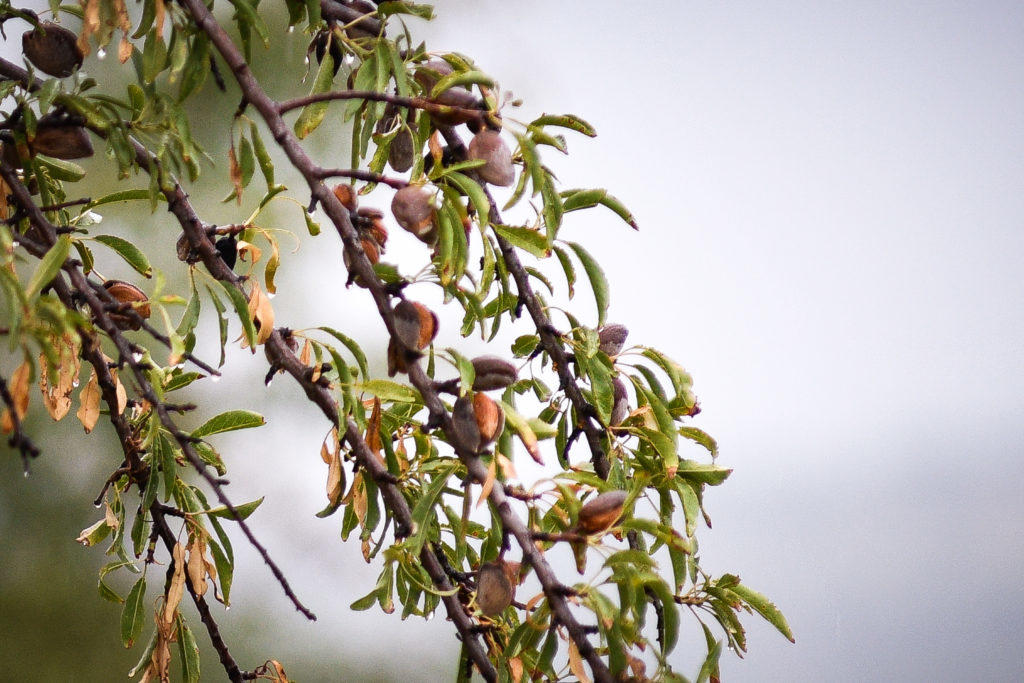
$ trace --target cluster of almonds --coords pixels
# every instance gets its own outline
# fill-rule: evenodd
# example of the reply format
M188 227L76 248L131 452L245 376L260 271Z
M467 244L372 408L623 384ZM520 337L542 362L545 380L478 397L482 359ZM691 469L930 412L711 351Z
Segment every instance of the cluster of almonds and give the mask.
M384 223L384 215L382 211L371 207L358 207L357 197L352 185L340 184L334 188L333 192L338 199L349 212L351 220L359 238L361 247L371 264L377 264L380 259L380 254L384 253L388 237L388 231ZM349 282L365 288L367 284L357 275L353 273L350 256L346 250L343 254L344 265L349 272Z
M81 120L60 111L45 115L38 120L34 136L28 140L29 150L19 150L13 143L13 138L5 134L2 155L4 163L15 168L22 168L25 158L40 154L66 160L86 158L93 155L93 148L87 132L81 124ZM82 66L83 56L77 45L77 37L75 33L55 23L47 21L22 34L23 55L42 72L60 78L69 76Z

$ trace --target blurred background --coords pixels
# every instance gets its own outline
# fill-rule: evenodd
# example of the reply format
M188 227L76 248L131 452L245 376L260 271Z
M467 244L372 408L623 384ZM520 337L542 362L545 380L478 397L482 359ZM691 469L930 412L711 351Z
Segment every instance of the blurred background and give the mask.
M705 497L715 528L701 534L703 564L711 573L734 572L781 607L796 635L795 645L749 616L749 654L722 656L724 681L1021 680L1024 676L1024 592L1018 575L1024 553L1024 431L1020 403L1024 387L1024 99L1024 6L1014 2L822 5L818 3L506 2L452 0L438 3L436 21L409 25L431 49L467 53L525 104L505 115L527 121L540 112L580 114L598 129L597 140L569 137L570 157L545 156L566 187L607 187L633 210L641 227L639 235L601 209L571 216L563 236L583 242L601 260L612 286L611 318L631 328L630 341L657 346L692 372L703 410L694 423L715 436L732 477ZM265 412L266 428L216 437L228 464L234 501L268 497L252 520L261 539L320 621L305 623L237 534L233 609L219 618L230 646L245 669L275 657L299 680L443 680L453 676L457 645L451 625L347 609L373 587L379 568L362 564L356 542L340 543L340 516L320 521L325 471L317 453L327 425L287 380L263 389L264 359L231 352L224 382L197 387L196 400ZM83 549L73 539L101 514L89 504L120 457L104 428L85 441L72 417L55 427L37 409L34 429L45 452L25 479L16 453L0 459L0 632L6 675L19 680L107 681L124 675L141 653L120 650L117 608L94 591L103 548ZM305 236L297 207L281 203L263 217L267 226L292 228L303 240L279 274L278 323L296 328L328 321L382 356L382 329L362 290L344 290L340 243L327 231L314 241ZM165 215L113 207L104 213L104 230L144 241L157 266L172 272L178 227ZM232 96L221 109L197 112L192 125L223 169ZM230 189L221 169L190 190L205 219L232 221L237 208L217 203ZM318 159L345 166L345 130L336 116L309 141ZM264 54L253 65L276 97L297 96L308 88ZM695 675L704 643L698 626L690 625L672 659L683 674ZM110 59L85 65L104 84L125 70ZM396 231L386 259L400 263L416 246ZM9 23L3 55L20 62L20 26ZM80 192L100 194L115 181L103 170ZM304 186L279 163L278 176L305 202ZM592 325L593 310L584 290L574 305ZM286 36L294 55L306 49L301 34ZM214 658L203 666L210 681L223 676ZM448 324L444 345L463 343ZM112 260L104 275L127 277ZM385 195L364 202L386 208Z

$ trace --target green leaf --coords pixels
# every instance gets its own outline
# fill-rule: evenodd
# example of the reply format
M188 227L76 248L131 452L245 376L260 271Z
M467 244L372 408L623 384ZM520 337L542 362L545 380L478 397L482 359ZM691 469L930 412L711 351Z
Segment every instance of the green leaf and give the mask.
M320 225L313 221L311 215L304 209L301 208L307 230L310 236L316 236L320 234L321 230Z
M628 209L616 198L603 189L592 189L582 190L576 189L560 193L564 200L564 211L567 212L594 207L600 204L610 209L635 230L639 229L634 217Z
M152 269L148 260L144 253L131 242L122 238L112 235L98 235L94 239L115 251L135 270L147 278L151 277L152 273Z
M200 652L194 635L179 615L179 627L178 638L181 657L182 677L186 683L198 683L200 679Z
M590 137L596 137L596 130L588 123L582 119L572 114L560 115L552 115L544 114L530 123L529 127L555 126L569 129Z
M796 641L783 614L767 597L743 584L738 584L730 589L738 595L752 608L766 620L778 629L781 634L791 642Z
M524 227L515 227L500 225L495 225L494 230L501 237L515 246L525 250L539 258L544 258L550 254L546 236L536 230Z
M260 498L249 502L233 506L235 511L242 520L247 519L260 505L263 501L265 497ZM238 521L232 513L226 506L222 505L205 511L206 514L234 521Z
M609 286L605 275L597 261L579 244L572 242L565 243L572 248L588 276L594 295L598 311L598 318L597 327L605 323L609 302Z
M569 299L573 298L574 292L574 285L576 281L576 274L575 269L566 251L562 247L555 245L553 249L559 261L566 276Z
M699 444L708 450L714 459L718 454L718 449L716 440L704 431L698 428L690 426L681 426L678 431L680 435Z
M404 14L416 16L422 19L429 20L433 19L433 8L429 5L410 2L390 1L380 2L377 6L377 14L381 19L385 19L389 16L396 14Z
M489 202L483 188L469 177L457 172L449 172L444 177L458 186L460 190L468 196L477 213L478 221L481 226L486 226L488 222L489 210Z
M430 98L435 99L442 93L454 87L467 85L478 84L488 87L494 87L494 80L481 71L475 70L468 71L456 71L440 79L435 85L431 91Z
M57 275L67 258L70 251L71 241L69 235L62 235L41 259L26 288L26 298L31 299L38 295Z
M383 400L404 403L421 403L422 399L418 391L411 387L388 380L375 379L358 384L356 390L378 397Z
M311 103L304 108L294 125L295 134L299 139L303 139L320 126L325 117L330 103L327 101ZM331 88L334 76L334 62L329 50L326 50L318 69L310 95L328 92Z
M332 336L345 346L356 359L362 379L366 381L369 377L368 365L366 357L360 346L352 339L340 332L330 327L323 326L318 329Z
M89 210L106 204L125 201L144 200L150 199L150 193L148 189L133 189L114 192L92 200L84 209ZM160 200L166 201L166 199L162 194L158 196Z
M217 415L192 432L193 437L200 438L219 433L262 426L266 423L262 415L251 411L243 410L232 410Z
M252 145L246 137L242 135L239 146L239 158L238 158L241 175L241 183L243 187L247 187L251 181L255 168L255 158Z
M124 603L121 618L121 637L125 648L131 648L139 635L146 617L145 600L146 581L144 576L138 579L130 591Z
M248 310L248 303L244 295L236 287L229 283L218 281L218 283L230 299L243 328L243 333L251 349L255 354L256 342L256 332L254 324Z
M250 122L250 135L255 156L265 180L268 190L274 187L275 183L274 178L274 165L270 156L263 142L257 126L254 122Z

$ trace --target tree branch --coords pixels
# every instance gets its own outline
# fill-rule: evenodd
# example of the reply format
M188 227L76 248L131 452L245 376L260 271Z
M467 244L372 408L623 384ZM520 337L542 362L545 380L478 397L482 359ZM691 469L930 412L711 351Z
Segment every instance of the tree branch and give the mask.
M241 53L201 0L179 0L206 34L233 72L247 102L256 108L267 124L275 140L285 152L293 166L303 175L309 185L313 200L321 204L338 232L354 270L373 296L379 312L392 339L397 341L394 317L385 285L380 281L367 258L358 245L358 238L347 211L334 194L323 185L316 166L305 152L280 115L277 104L264 91L250 70ZM565 597L565 586L559 582L541 551L536 548L526 525L514 512L500 482L495 482L489 496L506 530L511 532L522 550L524 561L532 565L551 607L555 619L565 627L581 654L588 662L596 679L602 681L612 681L608 667L588 639L586 630L576 620ZM451 418L433 387L433 383L416 361L409 365L409 380L423 397L431 417L448 434L454 434ZM473 479L482 484L487 480L487 469L476 455L456 446L455 451Z

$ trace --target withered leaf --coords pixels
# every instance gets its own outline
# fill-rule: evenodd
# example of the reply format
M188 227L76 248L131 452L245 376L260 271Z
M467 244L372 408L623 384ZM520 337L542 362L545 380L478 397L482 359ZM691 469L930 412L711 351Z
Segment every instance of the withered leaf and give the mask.
M90 433L95 426L98 420L100 412L100 405L101 395L95 370L94 368L90 375L90 379L82 390L79 395L80 407L76 414L76 416L82 424L86 433Z
M486 501L492 490L496 479L496 458L492 458L488 471L487 478L484 483L478 500L476 506L478 508Z
M254 280L252 284L252 289L249 299L249 313L257 330L256 345L264 344L274 331L274 312L269 299L264 293L258 282ZM247 345L243 341L243 348Z
M570 639L568 648L569 666L572 672L581 683L591 683L591 679L587 674L582 662L582 658L576 645L575 641Z
M14 372L8 385L8 389L13 401L16 416L20 420L26 415L29 403L29 381L31 369L27 360L23 362ZM11 433L14 428L14 421L9 409L5 409L0 420L0 429L5 433Z
M163 623L169 626L173 622L185 590L186 571L185 558L186 547L178 541L174 547L172 554L174 565L174 571L166 595L163 613Z
M232 139L232 143L229 149L229 176L235 191L235 195L238 205L241 205L243 189L241 168L238 162L235 150L234 142Z

